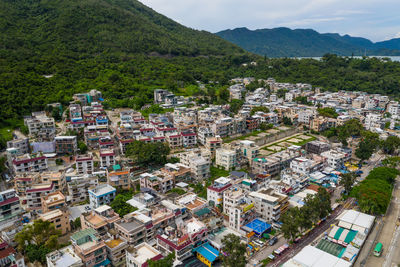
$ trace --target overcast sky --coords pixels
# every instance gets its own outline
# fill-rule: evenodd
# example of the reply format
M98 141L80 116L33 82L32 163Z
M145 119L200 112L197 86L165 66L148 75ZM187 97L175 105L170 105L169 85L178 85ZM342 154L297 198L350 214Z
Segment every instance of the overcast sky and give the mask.
M272 28L282 26L292 28L312 28L322 33L329 32L364 37L377 41L400 37L400 0L394 0L140 0L146 5L188 27L213 32L240 27L246 27L250 29Z

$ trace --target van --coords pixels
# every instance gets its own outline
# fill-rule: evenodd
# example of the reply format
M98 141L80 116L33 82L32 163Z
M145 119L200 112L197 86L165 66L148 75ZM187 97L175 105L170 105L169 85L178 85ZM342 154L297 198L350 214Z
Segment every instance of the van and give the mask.
M277 243L278 239L277 237L274 237L268 241L268 244L271 246Z

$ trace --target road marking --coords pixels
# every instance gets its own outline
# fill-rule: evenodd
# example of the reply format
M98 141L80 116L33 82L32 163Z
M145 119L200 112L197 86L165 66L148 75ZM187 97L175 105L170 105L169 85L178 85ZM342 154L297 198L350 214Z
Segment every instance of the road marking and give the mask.
M383 267L387 267L391 266L392 257L393 257L392 255L395 250L396 245L398 237L399 237L400 231L400 227L397 226L395 229L395 234L394 234L389 247L388 252L385 258L385 260L383 266Z

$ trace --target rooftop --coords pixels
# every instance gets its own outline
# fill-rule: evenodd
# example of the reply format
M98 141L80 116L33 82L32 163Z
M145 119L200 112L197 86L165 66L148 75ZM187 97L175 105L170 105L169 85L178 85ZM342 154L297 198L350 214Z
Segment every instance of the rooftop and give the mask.
M109 240L111 241L106 241L105 244L110 248L114 248L118 246L122 243L124 242L124 241L118 238L117 239Z

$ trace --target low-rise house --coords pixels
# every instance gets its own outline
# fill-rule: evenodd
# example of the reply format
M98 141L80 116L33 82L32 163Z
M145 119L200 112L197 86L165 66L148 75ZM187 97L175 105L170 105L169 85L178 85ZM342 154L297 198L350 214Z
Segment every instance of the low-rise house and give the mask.
M0 239L0 266L11 267L25 267L24 257L21 254L17 253L15 249L6 242L4 240Z
M42 210L43 213L61 208L66 207L66 201L65 196L59 191L55 191L57 192L53 192L46 195L41 196Z
M105 241L107 253L107 258L111 261L111 265L117 267L127 266L126 265L126 250L128 249L128 245L126 242L119 238L114 238L110 240Z
M154 236L153 230L152 219L148 216L137 211L127 215L120 221L115 224L115 229L118 233L120 238L127 242L129 245L133 245L135 246L141 243L151 240Z
M59 190L63 192L65 192L67 185L65 174L61 172L44 172L40 174L40 178L41 182L46 184L50 183L54 184L54 190Z
M51 184L33 184L30 188L26 190L26 201L27 207L26 209L30 211L30 210L41 211L42 209L42 204L41 197L49 194L55 191L54 188L54 184L50 183Z
M114 228L115 223L120 221L120 218L118 214L114 212L114 211L110 206L106 205L102 205L90 212L81 214L81 223L82 229L91 228L95 230L102 236L106 235L110 230Z
M344 164L347 157L346 153L342 152L340 152L337 150L330 150L322 153L321 154L322 157L326 158L326 159L328 166L336 170L342 168L342 167Z
M47 170L48 169L47 158L43 155L39 153L40 154L26 154L19 156L15 157L12 161L13 172L15 173L22 172L42 172Z
M107 183L111 186L116 188L120 188L124 190L128 190L131 188L130 175L130 170L127 168L122 168L118 165L114 165L112 171L107 171Z
M67 198L69 202L73 204L76 203L82 202L88 199L89 195L88 191L90 188L94 188L98 186L99 185L97 177L91 177L86 175L84 176L79 176L71 177L71 179L68 183L67 186L68 192L68 196Z
M110 204L114 199L116 195L116 189L113 187L107 184L101 184L93 188L88 190L89 196L90 206L95 209L96 208L103 205Z
M216 150L216 160L215 162L216 166L220 167L226 170L231 170L235 169L238 164L236 151L223 148L220 148Z
M205 146L208 151L209 151L212 158L214 158L216 154L216 150L222 147L222 145L223 141L221 137L217 136L215 137L210 137L206 138Z
M33 112L31 117L28 117L24 119L24 124L28 127L29 133L30 135L35 137L39 139L40 140L53 140L53 139L55 135L55 123L54 118L50 117L47 117L46 113L44 111L40 112Z
M113 149L103 149L101 150L100 151L100 166L104 168L104 167L107 168L115 165L116 163L115 157L115 153Z
M310 153L319 155L324 152L330 150L330 145L327 143L316 140L309 142L306 145L306 149L307 153Z
M140 175L140 187L142 188L146 188L152 190L156 192L165 193L169 191L173 188L175 184L175 180L173 176L166 173L162 173L158 172L159 173L148 174L150 173L144 173Z
M18 154L20 155L27 154L30 152L29 139L30 138L22 138L20 139L15 139L8 141L7 142L7 148L13 148L18 150Z

